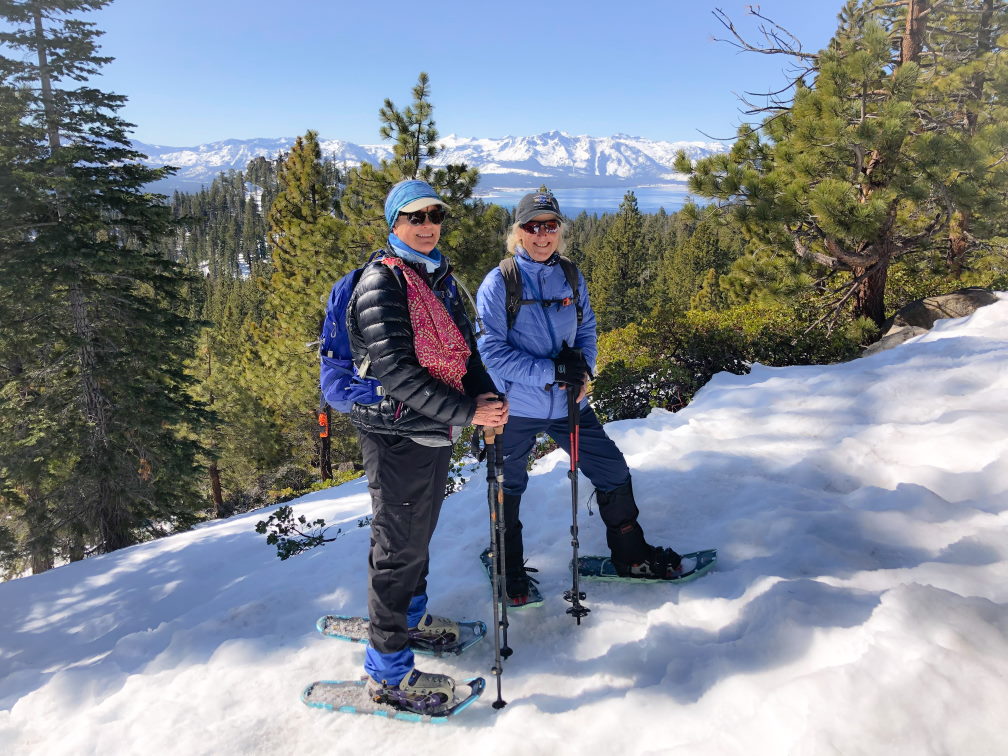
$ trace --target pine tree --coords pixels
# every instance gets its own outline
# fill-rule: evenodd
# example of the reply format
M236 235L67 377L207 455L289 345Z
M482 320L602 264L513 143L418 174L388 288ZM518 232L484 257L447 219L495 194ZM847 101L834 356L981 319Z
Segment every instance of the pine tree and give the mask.
M240 241L241 255L249 275L254 275L257 268L266 256L265 231L258 204L254 196L249 196L245 203L241 223L241 237Z
M1005 216L995 199L1005 186L1004 156L1008 142L1002 103L1006 66L995 33L1004 33L1005 5L976 0L951 0L939 3L917 0L883 4L848 0L836 36L826 49L814 57L812 84L799 83L793 102L765 119L759 131L743 126L731 153L702 160L692 167L682 154L676 166L692 172L690 188L700 195L732 201L738 217L768 247L786 246L842 280L831 303L838 310L849 302L854 316L867 316L879 324L884 320L886 280L890 265L904 256L926 254L943 241L955 247L954 239L969 240L970 228L991 227L985 218ZM974 20L970 40L957 54L943 57L942 38L960 38L955 19L967 16ZM963 252L950 250L950 259L962 262Z
M342 250L340 239L345 225L334 216L332 188L325 181L317 132L310 131L297 139L279 174L280 190L269 211L270 277L265 286L261 321L249 323L246 329L249 347L243 366L243 382L273 413L275 421L282 430L295 457L305 465L310 462L317 439L316 411L319 406L318 337L324 305L333 282L353 267L353 261Z
M732 261L738 254L738 248L723 230L720 221L714 212L706 212L692 230L680 235L679 241L663 261L663 268L660 278L664 285L664 304L681 313L690 308L690 303L706 280L710 279L709 272L713 270L715 282L719 274L726 272Z
M443 229L439 246L448 252L457 267L474 270L487 250L486 238L495 232L499 219L494 214L485 219L483 209L466 206L478 181L478 172L462 164L452 164L436 167L431 162L439 153L437 128L433 118L428 74L421 72L412 91L414 101L400 112L390 99L386 99L379 113L381 121L380 137L394 140L392 160L380 160L377 166L365 162L349 172L346 188L341 198L342 212L348 223L346 247L361 260L385 245L389 230L384 215L384 201L392 186L405 179L420 179L428 182L448 205L450 217Z
M633 191L627 191L617 214L598 247L592 249L591 282L592 304L601 328L605 330L620 328L643 317L645 309L646 293L641 273L646 269L643 233L643 220Z
M1 233L30 254L17 263L44 286L16 293L23 318L49 326L32 332L20 376L35 375L32 380L5 375L3 394L34 403L34 416L50 419L26 430L21 449L36 448L55 472L48 501L50 522L74 541L70 556L81 556L84 539L99 551L111 551L173 526L184 526L202 504L194 490L196 445L184 431L202 421L199 410L187 393L190 383L181 366L192 349L193 326L183 313L182 292L186 277L176 264L153 251L154 243L168 230L168 208L142 188L167 172L144 167L128 141L126 124L116 114L125 99L79 83L95 76L107 59L97 56L98 29L74 15L106 6L106 0L0 0L0 17L6 24L0 43L20 54L0 58L0 85L6 103L15 91L25 100L20 122L32 130L32 147L39 157L24 165L27 182L38 190L24 223L6 227ZM6 459L1 463L14 486L30 492L37 475L33 468Z
M959 279L975 257L989 247L989 239L1008 233L1008 215L1004 207L1004 198L1008 190L1008 169L1004 158L1008 141L1008 68L1001 45L1008 30L1008 5L994 0L957 0L930 8L925 5L917 9L918 13L938 14L938 19L929 19L922 39L919 64L930 85L930 93L920 119L935 136L934 150L953 150L958 156L951 173L943 178L952 204L945 255L951 277Z
M30 232L45 204L44 193L34 178L45 156L39 146L45 135L28 123L30 92L3 85L0 89L0 425L4 430L0 435L0 516L12 527L3 527L0 548L8 573L19 574L28 566L36 574L54 566L55 528L51 506L47 503L62 482L57 463L60 451L58 423L52 419L60 403L73 400L52 383L53 373L38 353L38 346L46 342L46 325L38 316L38 309L48 306L59 309L61 302L37 274Z

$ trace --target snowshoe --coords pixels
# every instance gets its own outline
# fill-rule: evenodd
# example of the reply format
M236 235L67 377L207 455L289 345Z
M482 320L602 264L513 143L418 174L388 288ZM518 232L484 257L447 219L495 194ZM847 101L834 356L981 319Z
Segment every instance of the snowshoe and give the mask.
M524 580L511 582L513 587L515 582L521 582L523 585L517 586L520 590L506 589L508 596L508 609L541 606L545 603L543 597L537 586L538 581L527 573L538 571L533 568L523 566ZM492 586L493 582L493 562L491 554L491 547L487 547L481 554L480 558Z

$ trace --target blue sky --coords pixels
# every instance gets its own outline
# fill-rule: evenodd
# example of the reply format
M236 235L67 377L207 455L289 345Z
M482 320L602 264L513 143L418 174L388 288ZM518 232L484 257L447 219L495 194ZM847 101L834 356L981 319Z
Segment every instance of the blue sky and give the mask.
M552 130L603 137L618 133L670 141L730 137L744 116L735 92L776 90L784 80L785 58L741 52L712 38L728 36L711 12L720 7L756 39L756 24L741 1L630 0L624 3L557 0L523 3L444 0L430 4L328 0L119 0L87 17L104 30L101 53L115 57L97 85L130 98L121 115L136 125L134 138L153 144L188 146L219 139L294 136L315 128L323 137L378 144L378 111L387 96L400 108L408 104L419 71L429 72L435 120L440 133L483 138L534 134ZM809 50L819 50L831 37L842 0L763 0L760 11L790 29Z

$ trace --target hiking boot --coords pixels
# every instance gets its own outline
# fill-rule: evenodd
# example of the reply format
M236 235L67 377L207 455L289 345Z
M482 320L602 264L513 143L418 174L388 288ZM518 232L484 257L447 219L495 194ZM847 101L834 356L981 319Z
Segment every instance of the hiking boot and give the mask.
M541 595L536 587L539 582L528 573L539 571L535 568L530 568L523 565L519 572L508 574L506 580L506 589L509 607L518 607L526 605L531 601L541 601Z
M651 547L652 553L648 558L636 563L629 563L612 560L619 576L626 577L648 579L676 579L696 568L696 560L685 560L671 548Z
M635 520L617 527L607 527L607 544L610 548L613 561L628 564L637 564L651 559L655 549L646 542L642 528Z
M407 630L409 641L416 641L434 647L456 643L460 637L460 630L457 622L448 618L432 615L425 613L418 622L417 626Z
M613 561L628 564L637 564L650 558L653 548L646 542L643 531L637 520L639 513L633 493L632 480L610 491L596 489L595 493L600 515L606 526L606 540L612 554Z
M399 709L421 714L438 714L454 701L454 679L446 675L421 672L414 668L397 685L393 686L373 681L368 685L368 692L373 701L390 705Z

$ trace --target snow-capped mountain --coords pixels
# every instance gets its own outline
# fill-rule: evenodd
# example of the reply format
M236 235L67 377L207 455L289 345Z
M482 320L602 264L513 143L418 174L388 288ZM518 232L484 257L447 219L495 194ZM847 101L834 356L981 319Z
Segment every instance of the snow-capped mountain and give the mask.
M504 188L534 188L545 182L553 189L648 185L681 183L684 179L673 167L675 153L681 148L694 158L726 150L727 146L716 142L690 141L665 142L619 134L609 137L573 136L560 130L531 136L497 138L473 138L448 135L441 139L442 151L435 160L435 164L464 163L479 169L481 189ZM134 148L148 156L148 164L153 166L172 165L179 169L177 174L158 185L160 191L192 191L210 183L217 174L229 170L243 170L256 156L273 157L290 149L295 138L227 140L190 147L174 147L134 142ZM363 161L376 162L391 155L390 145L359 145L336 139L322 139L320 145L324 156L333 157L346 167Z

